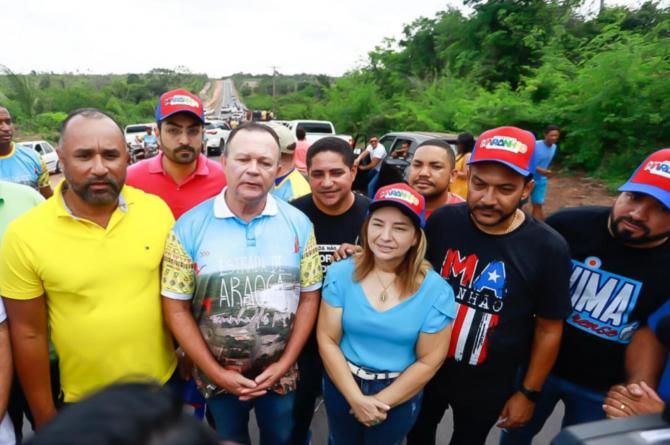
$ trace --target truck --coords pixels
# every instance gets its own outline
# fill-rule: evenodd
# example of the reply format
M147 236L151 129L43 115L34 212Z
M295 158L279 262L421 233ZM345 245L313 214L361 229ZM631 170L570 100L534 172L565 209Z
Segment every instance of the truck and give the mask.
M303 128L306 133L306 139L310 145L322 138L329 136L334 136L349 142L351 135L340 135L336 134L335 128L332 122L328 121L314 120L292 120L290 121L279 121L284 125L288 127L296 136L297 128Z

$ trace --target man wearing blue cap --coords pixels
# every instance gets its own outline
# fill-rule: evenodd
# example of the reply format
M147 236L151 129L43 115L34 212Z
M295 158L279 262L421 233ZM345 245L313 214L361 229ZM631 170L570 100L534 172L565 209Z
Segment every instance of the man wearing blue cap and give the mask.
M450 445L483 445L491 427L517 428L528 421L558 352L564 318L569 312L570 305L568 288L570 267L568 246L556 232L519 210L521 200L527 198L533 186L529 168L535 140L531 133L514 127L501 127L481 133L469 162L467 202L443 207L434 211L426 225L428 244L427 258L453 289L459 306L445 363L425 389L420 416L408 439L410 445L434 445L437 426L448 406L453 410L454 429ZM524 365L527 370L519 375L519 367Z
M568 317L557 361L536 405L534 417L525 427L505 434L502 444L530 444L534 435L539 431L559 400L565 403L564 426L606 418L603 403L608 389L617 383L644 381L652 386L656 385L658 369L648 365L645 347L634 347L646 343L653 334L646 325L648 317L668 299L666 276L670 263L670 149L662 149L649 156L619 190L620 194L612 207L585 207L562 210L550 216L546 222L560 233L569 244L572 260L570 287L572 311ZM630 408L623 403L616 408L623 413L630 413Z

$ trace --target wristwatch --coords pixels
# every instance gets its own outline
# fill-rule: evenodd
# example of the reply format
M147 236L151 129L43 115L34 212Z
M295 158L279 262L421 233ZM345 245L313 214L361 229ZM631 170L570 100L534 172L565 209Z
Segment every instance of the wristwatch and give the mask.
M519 389L519 392L523 394L527 399L533 402L535 402L539 401L541 395L541 391L532 390L524 387L522 384Z

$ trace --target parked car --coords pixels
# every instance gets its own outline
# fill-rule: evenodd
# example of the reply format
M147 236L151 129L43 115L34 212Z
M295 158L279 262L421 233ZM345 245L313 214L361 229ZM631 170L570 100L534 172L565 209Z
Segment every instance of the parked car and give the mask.
M207 156L220 155L222 152L231 130L227 123L223 121L217 121L213 120L205 122L205 141Z
M383 145L387 152L387 157L383 160L384 164L391 166L399 173L401 178L406 180L408 175L408 168L418 145L427 140L432 139L440 139L450 144L456 154L456 145L458 134L454 133L411 131L409 132L397 132L387 133L379 139L379 143ZM410 144L406 155L398 158L393 158L393 153L400 149L406 143Z
M47 169L49 173L58 173L61 171L59 159L55 149L46 141L40 140L42 141L33 141L17 142L17 144L33 150L39 154L46 165Z
M334 125L329 121L307 120L294 120L290 121L282 121L281 123L289 128L295 135L298 128L301 128L305 130L307 142L311 145L317 140L325 137L332 136L340 138L348 142L351 136L347 135L340 135L336 133Z

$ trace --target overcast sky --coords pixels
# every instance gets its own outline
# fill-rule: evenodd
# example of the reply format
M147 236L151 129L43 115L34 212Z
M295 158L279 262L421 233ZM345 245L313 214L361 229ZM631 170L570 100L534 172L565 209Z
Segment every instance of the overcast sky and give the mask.
M0 62L16 72L25 73L32 70L51 72L114 73L145 72L153 68L174 68L182 64L193 72L204 72L214 78L238 72L271 73L270 66L276 65L281 73L322 73L338 76L360 65L366 54L387 37L399 37L404 25L421 16L431 17L449 5L462 8L460 0L284 0L280 1L258 0L126 0L105 1L94 0L0 0L3 4L1 16L3 41ZM638 0L606 0L607 4L618 3L639 4Z

